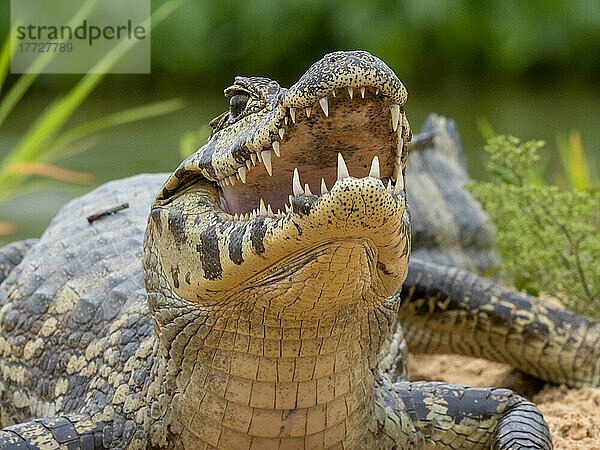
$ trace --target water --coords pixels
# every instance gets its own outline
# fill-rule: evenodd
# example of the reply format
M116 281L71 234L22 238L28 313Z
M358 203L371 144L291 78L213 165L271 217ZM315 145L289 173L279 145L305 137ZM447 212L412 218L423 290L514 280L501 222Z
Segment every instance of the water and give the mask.
M188 88L190 90L163 92L108 90L97 92L84 104L70 123L76 125L86 120L161 99L181 96L186 100L186 106L181 110L166 116L109 130L99 136L93 148L59 162L60 167L94 174L95 180L92 186L76 186L53 182L39 185L31 191L0 205L0 222L15 222L18 227L17 232L9 237L0 237L0 246L11 241L40 235L62 204L104 182L144 172L170 172L180 163L179 140L184 132L196 130L227 108L227 102L216 93L210 95ZM566 85L558 88L521 89L508 86L492 86L481 88L461 86L422 92L412 88L406 110L414 133L418 132L428 112L432 111L455 119L461 135L469 172L473 178L484 179L485 155L482 149L484 141L477 127L477 121L484 117L498 133L511 134L526 139L544 139L547 143L547 151L543 156L549 179L560 179L560 162L556 141L557 133L567 133L570 129L579 131L596 180L600 179L600 92L592 92L580 85ZM27 97L3 127L4 133L0 135L0 155L8 148L16 143L21 134L56 94L37 91Z

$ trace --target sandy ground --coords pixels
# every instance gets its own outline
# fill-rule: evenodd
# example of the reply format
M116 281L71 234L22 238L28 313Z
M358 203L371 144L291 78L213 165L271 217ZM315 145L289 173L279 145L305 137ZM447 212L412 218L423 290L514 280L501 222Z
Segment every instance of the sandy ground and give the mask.
M543 414L551 430L555 449L567 450L600 449L600 388L569 389L564 386L545 385L536 379L521 373L507 365L458 355L426 355L416 354L409 357L409 372L412 380L444 381L459 384L482 387L500 387L512 389L536 403Z

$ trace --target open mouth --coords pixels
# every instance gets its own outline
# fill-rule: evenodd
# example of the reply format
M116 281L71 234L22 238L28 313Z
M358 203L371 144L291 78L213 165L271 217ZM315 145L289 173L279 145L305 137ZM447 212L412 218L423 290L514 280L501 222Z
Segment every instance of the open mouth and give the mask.
M408 125L401 105L393 103L392 99L373 87L365 86L358 88L347 87L330 90L329 95L322 97L311 106L300 108L287 107L277 126L277 134L270 147L259 152L250 152L247 159L239 164L235 171L215 181L221 187L219 197L221 209L235 221L249 221L259 216L283 217L292 211L300 198L318 201L320 196L327 194L337 181L349 176L357 178L370 177L380 179L388 194L397 195L404 191L402 151L408 136Z

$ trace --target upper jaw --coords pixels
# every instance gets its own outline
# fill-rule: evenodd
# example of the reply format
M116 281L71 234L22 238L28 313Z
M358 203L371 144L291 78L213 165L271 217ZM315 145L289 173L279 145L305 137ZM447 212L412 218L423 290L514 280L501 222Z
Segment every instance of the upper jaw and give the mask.
M403 107L407 97L406 89L391 69L380 60L366 52L354 51L350 52L336 52L326 55L306 72L288 91L270 79L262 92L266 105L260 112L247 116L212 135L204 146L183 162L170 178L157 199L164 199L174 194L178 187L191 178L200 177L224 187L244 182L249 172L256 170L255 165L262 166L262 170L272 173L274 160L285 151L281 148L299 120L303 120L304 116L325 117L331 115L334 96L342 95L357 101L370 94L385 101L388 113L389 132L397 133L398 148L393 150L399 160L390 176L395 180L404 165L407 153L406 148L411 136Z

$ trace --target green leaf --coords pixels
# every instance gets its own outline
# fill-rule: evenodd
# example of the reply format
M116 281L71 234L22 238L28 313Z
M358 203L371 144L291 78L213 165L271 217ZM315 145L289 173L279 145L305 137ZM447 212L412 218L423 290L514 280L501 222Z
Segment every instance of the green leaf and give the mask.
M89 121L77 127L71 129L57 136L52 142L49 149L41 159L49 161L64 157L70 146L79 141L94 134L98 133L109 128L159 116L173 112L183 107L184 103L182 99L172 99L166 101L155 103L117 112L98 119Z

